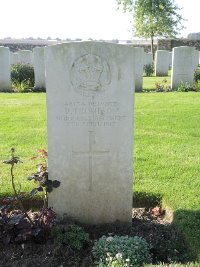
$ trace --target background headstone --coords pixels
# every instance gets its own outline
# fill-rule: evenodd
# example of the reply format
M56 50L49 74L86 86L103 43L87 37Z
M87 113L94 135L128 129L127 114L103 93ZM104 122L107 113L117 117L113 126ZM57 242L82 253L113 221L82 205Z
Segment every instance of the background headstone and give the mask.
M171 52L164 50L157 50L155 56L155 75L158 76L168 76L169 62L169 53Z
M133 117L134 79L134 48L121 45L107 43L81 42L56 45L45 48L47 104L48 138L48 167L50 179L57 179L61 181L61 186L53 191L49 196L49 204L60 217L64 214L77 220L88 224L109 223L118 220L122 222L131 222L132 198L132 169Z
M11 73L10 60L10 52L9 48L5 47L0 47L0 91L10 91L11 89L11 76L10 71Z
M33 55L32 51L28 50L21 50L19 51L18 52L19 58L19 62L21 63L33 65Z
M37 47L33 49L34 67L35 83L34 87L42 89L46 87L45 82L45 71L44 54L44 47Z
M142 91L143 87L143 75L144 59L144 49L142 48L137 47L132 49L136 50L135 51L135 91L138 92Z
M154 64L153 63L153 57L152 53L144 53L144 65Z
M186 82L190 84L191 85L193 84L194 74L194 65L196 54L195 49L196 48L192 47L182 46L184 47L179 47L173 48L172 63L172 72L171 87L172 89L176 89L178 85L182 82Z
M195 53L194 66L194 70L196 70L199 64L199 51L195 49Z
M172 52L169 51L168 54L169 52L169 60L168 58L169 62L169 69L172 65Z
M17 64L19 61L19 57L18 53L16 53L10 52L10 64L12 65L13 64Z

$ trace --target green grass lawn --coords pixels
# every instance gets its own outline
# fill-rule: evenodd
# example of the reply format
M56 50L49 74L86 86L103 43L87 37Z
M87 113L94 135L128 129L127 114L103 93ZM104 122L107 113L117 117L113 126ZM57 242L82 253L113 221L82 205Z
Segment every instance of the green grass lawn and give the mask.
M143 90L149 91L157 89L156 88L156 83L163 85L164 84L166 86L170 86L171 82L171 78L170 76L164 77L157 77L154 76L150 77L143 77ZM163 83L163 80L167 80L167 82L165 83Z
M161 197L164 206L172 208L174 212L174 223L177 228L186 238L192 252L200 258L200 163L200 93L155 93L153 94L136 94L135 101L135 132L134 191L140 193L146 193Z
M30 159L32 156L37 154L37 149L43 148L47 150L47 145L46 114L46 95L41 93L39 94L17 94L1 93L0 96L0 164L0 195L12 194L12 188L10 182L10 166L2 163L6 159L10 157L9 149L13 146L16 150L16 154L20 156L23 162L24 163L18 165L15 169L17 187L18 186L22 185L22 191L30 190L32 182L27 181L26 179L32 172L36 170L36 163Z
M155 196L159 196L162 200L163 206L171 208L174 212L174 225L186 239L191 251L197 258L200 262L200 161L200 93L154 93L152 94L136 94L135 99L134 164L134 191L138 196L145 194ZM1 162L9 157L9 151L11 147L15 147L18 155L22 157L23 163L16 167L15 178L22 191L29 191L32 187L32 183L25 180L35 169L35 163L30 158L37 153L37 149L43 148L47 149L46 130L46 95L41 93L39 94L12 94L0 93L0 100L0 195L12 194L12 189L10 183L10 170L8 165Z

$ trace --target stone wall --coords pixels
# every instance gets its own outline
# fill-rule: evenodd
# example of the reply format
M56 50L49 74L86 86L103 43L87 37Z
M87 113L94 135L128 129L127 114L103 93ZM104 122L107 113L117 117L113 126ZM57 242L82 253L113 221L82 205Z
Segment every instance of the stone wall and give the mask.
M161 50L166 50L173 51L171 50L175 47L185 46L194 47L198 50L200 51L200 40L196 40L182 39L161 39L159 40L158 41L158 49Z
M0 46L2 46L9 47L10 51L15 52L19 51L20 50L32 50L36 47L40 47L52 45L57 43L61 43L63 41L49 40L16 40L13 39L9 40L0 40ZM155 40L154 47L154 51L159 50L165 50L172 51L173 47L185 46L189 46L196 47L196 49L200 51L200 40L179 39L159 39L157 40L159 41ZM146 52L150 52L151 50L150 41L140 40L134 41L136 40L133 40L129 42L131 43L125 43L123 44L130 45L131 45L135 47L139 47L144 48L145 53ZM105 42L113 42L111 41L105 40L107 41Z
M41 47L56 44L54 43L58 43L57 41L39 40L19 40L11 39L6 40L2 39L1 41L0 39L0 46L8 47L12 52L16 52L20 50L33 50L33 48L37 47Z
M48 40L32 40L8 39L3 39L1 40L0 41L0 46L8 47L12 52L16 52L20 50L31 50L31 51L36 47L40 47L47 46L63 42L64 41ZM150 52L151 50L150 41L142 40L133 40L129 42L122 42L121 44L131 45L135 47L139 47L144 48L145 53L146 52ZM157 42L155 39L154 50L158 49L157 48ZM105 42L113 42L110 40L105 40Z

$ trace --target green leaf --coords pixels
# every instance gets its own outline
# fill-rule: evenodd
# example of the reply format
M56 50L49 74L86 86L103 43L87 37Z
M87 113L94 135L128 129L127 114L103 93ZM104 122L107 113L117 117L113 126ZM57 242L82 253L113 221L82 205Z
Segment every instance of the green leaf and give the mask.
M43 191L43 187L41 186L37 188L38 192L42 192Z
M46 187L46 191L49 193L53 191L53 187L50 185Z
M38 188L33 188L35 189L31 190L30 194L32 197L37 194L38 190Z
M57 180L55 180L52 182L52 186L55 188L58 188L60 186L61 182Z

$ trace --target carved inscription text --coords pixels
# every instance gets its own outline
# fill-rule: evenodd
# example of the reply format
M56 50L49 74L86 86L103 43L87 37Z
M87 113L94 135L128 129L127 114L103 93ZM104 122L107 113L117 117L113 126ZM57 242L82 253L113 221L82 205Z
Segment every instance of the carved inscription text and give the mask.
M97 102L92 101L90 102L66 102L64 106L63 114L62 115L58 115L56 116L57 120L62 121L68 125L73 127L76 126L87 126L102 127L117 126L118 123L124 121L127 117L122 114L121 114L118 102L112 101L114 102Z

